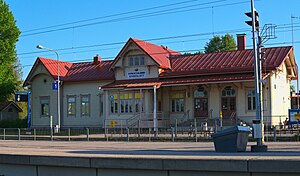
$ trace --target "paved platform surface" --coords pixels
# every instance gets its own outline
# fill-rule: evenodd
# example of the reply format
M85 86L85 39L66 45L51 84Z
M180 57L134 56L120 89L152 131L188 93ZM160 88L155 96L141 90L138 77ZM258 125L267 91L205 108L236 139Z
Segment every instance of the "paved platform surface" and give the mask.
M107 176L117 176L121 175L128 176L142 175L147 176L194 176L198 175L215 176L274 176L274 173L279 176L300 176L300 142L286 142L266 143L269 148L269 152L259 153L254 153L250 152L250 145L256 144L251 142L247 148L247 152L233 153L218 153L214 151L214 147L212 142L129 142L93 142L81 141L77 142L39 141L2 141L0 143L0 175L19 175L30 176L34 175L43 176L47 176L51 175L60 176L70 175L75 176L96 176L100 175Z
M120 158L154 158L165 159L169 158L192 159L248 159L276 159L300 160L300 142L273 142L267 143L269 150L268 152L260 153L256 153L250 152L250 145L255 145L255 143L248 143L247 150L246 152L232 153L218 153L214 151L214 147L212 142L98 142L77 141L71 142L45 141L0 141L0 154L40 156L65 156L97 158L105 157Z

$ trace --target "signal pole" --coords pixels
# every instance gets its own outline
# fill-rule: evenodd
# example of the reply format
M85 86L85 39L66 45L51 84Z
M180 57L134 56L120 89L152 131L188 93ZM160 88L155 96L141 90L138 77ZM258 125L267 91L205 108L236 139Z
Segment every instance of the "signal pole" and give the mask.
M245 13L248 17L250 17L253 19L250 21L245 21L248 25L252 26L253 48L254 58L254 76L255 88L256 110L256 120L253 120L254 138L258 139L257 140L257 145L251 146L251 151L256 152L262 152L267 151L267 146L263 144L263 122L262 101L262 87L261 66L261 61L260 54L261 40L259 32L259 23L258 18L259 16L257 11L255 10L254 5L254 0L251 0L251 12ZM256 33L257 31L258 43L256 40Z

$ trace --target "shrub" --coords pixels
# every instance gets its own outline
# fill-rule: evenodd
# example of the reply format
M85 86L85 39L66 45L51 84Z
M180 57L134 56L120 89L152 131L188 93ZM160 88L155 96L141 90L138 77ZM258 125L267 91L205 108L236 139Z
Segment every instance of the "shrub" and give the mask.
M25 118L23 119L7 120L1 120L0 123L0 128L27 128L27 118Z

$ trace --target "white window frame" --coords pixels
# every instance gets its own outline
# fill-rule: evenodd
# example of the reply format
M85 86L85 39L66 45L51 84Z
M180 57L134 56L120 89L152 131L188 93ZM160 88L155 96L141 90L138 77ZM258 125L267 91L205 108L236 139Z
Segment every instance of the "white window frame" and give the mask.
M141 105L142 107L141 112L145 111L144 110L144 105L143 101L144 101L143 95L142 93L142 98L140 101L140 98L135 98L137 97L139 97L135 95L140 93L137 91L128 91L126 92L121 92L115 93L117 92L111 92L109 96L110 102L110 113L113 114L118 114L118 113L122 114L126 114L139 113L140 103L142 100ZM122 98L121 100L121 95L122 93L124 97L126 95L124 94L131 94L131 98L129 98L129 95L128 96L128 98ZM115 98L114 96L116 95L117 97ZM135 107L139 106L138 107L138 108Z
M249 111L255 111L256 109L255 90L253 89L246 89L246 110ZM250 104L251 102L250 106L250 110L249 107L249 97L250 99Z
M170 107L171 105L170 109L172 113L180 113L185 112L185 91L172 91L170 95ZM184 96L182 97L178 97L174 98L173 99L172 94L181 94Z
M81 114L82 118L84 116L90 116L91 112L90 106L91 108L90 101L91 103L90 94L86 94L84 95L80 95L80 104ZM88 98L88 101L83 101L83 98L86 97ZM84 102L84 107L85 107L83 111L83 104ZM89 112L86 112L87 111Z
M76 95L67 95L67 116L76 116ZM74 115L73 113L69 113L70 108L69 110L71 104L74 104ZM74 98L75 101L73 102L68 101L72 98Z
M129 61L128 65L131 66L144 66L145 64L145 60L146 56L144 55L130 55L132 56L128 56L128 63Z
M41 96L40 99L40 109L41 117L50 117L50 96ZM46 105L48 105L48 114L46 114L44 113L43 104Z

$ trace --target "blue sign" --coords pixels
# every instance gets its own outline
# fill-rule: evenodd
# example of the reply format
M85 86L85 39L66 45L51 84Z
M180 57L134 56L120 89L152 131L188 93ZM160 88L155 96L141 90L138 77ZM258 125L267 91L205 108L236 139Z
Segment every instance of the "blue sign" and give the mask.
M57 82L53 83L52 82L52 86L53 90L58 90L58 86Z

